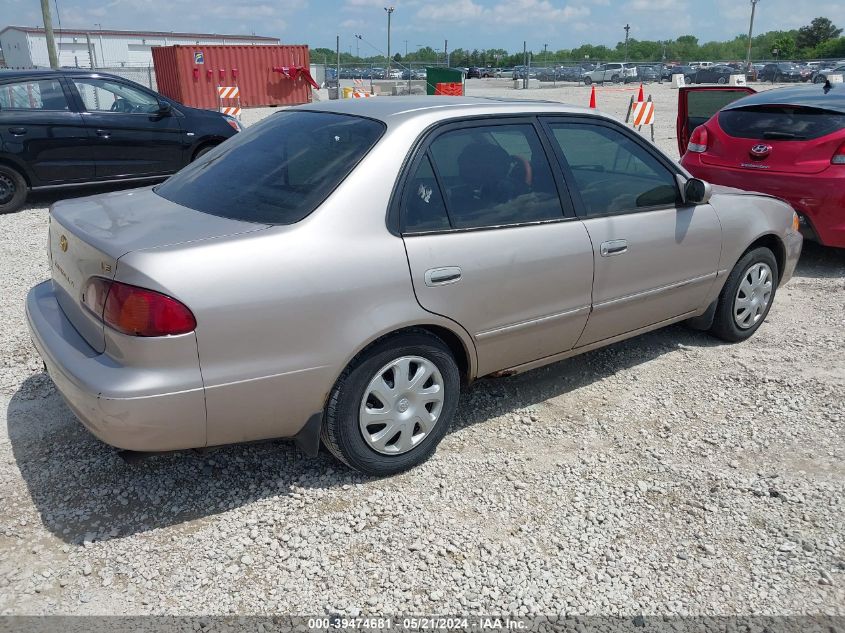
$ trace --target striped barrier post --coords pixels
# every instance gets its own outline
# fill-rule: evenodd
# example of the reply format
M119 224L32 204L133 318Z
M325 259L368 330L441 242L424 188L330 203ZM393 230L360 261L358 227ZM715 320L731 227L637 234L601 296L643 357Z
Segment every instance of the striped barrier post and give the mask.
M241 114L241 107L239 93L239 87L235 86L227 87L217 86L218 108L221 113L233 116L239 119ZM226 101L235 101L235 105L223 104L224 99Z

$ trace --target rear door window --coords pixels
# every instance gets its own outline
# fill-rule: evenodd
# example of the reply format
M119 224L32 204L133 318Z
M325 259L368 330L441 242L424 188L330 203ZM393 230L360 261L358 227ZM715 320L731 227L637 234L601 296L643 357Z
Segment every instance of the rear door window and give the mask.
M60 82L56 79L44 79L38 80L35 79L9 83L0 85L0 110L28 110L65 111L69 110L68 102Z
M549 163L536 130L528 123L489 126L478 126L448 131L437 137L430 145L429 153L444 193L452 228L478 228L562 219L563 211Z
M383 123L362 117L335 114L326 112L290 111L276 113L225 142L154 189L157 194L178 204L210 214L238 220L274 224L289 224L297 222L312 212L340 184L381 137L385 127Z
M719 113L718 120L720 126L728 135L739 138L778 140L808 140L822 137L845 128L845 115L818 108L778 105L760 105L729 109Z

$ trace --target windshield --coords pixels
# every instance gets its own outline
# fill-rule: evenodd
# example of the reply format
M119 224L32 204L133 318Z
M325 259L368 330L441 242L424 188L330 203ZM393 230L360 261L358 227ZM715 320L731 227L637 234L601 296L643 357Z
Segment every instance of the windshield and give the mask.
M173 176L154 190L160 196L178 204L203 212L232 219L271 224L289 224L297 222L312 212L338 186L379 139L385 128L383 123L362 117L310 111L289 111L275 114L232 138Z

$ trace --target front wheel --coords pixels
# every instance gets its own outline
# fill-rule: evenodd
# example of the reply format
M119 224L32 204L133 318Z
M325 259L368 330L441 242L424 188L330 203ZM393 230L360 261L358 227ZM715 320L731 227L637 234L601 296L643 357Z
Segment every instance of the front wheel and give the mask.
M718 78L717 83L723 85L727 84L728 79L725 77L723 76Z
M777 262L771 250L761 247L750 251L741 258L730 274L720 295L711 333L726 341L737 342L750 338L762 324L770 309L775 296L779 277Z
M407 470L425 461L435 450L447 431L457 407L460 388L460 374L452 353L442 340L426 332L414 331L388 337L364 352L340 377L330 395L321 430L322 442L334 456L351 467L369 475L388 476Z
M589 86L590 85L592 84L592 80L591 77L587 76L585 76L583 80L585 85Z
M15 169L6 165L0 164L0 214L11 213L17 211L24 205L27 195L27 187L26 182L22 175Z
M620 81L620 76L618 75L613 75L611 78L611 82L614 83L619 83Z

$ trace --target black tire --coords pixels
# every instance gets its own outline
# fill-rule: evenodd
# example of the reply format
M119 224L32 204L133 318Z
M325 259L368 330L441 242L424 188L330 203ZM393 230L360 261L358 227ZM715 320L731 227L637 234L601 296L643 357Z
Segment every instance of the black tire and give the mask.
M726 341L737 342L750 338L762 324L766 318L775 298L779 279L779 272L776 259L772 251L764 247L760 247L747 252L737 263L731 272L720 294L713 324L710 329L710 333ZM740 284L750 269L758 263L762 263L768 265L772 272L772 288L768 304L756 322L748 328L741 328L734 319L734 307Z
M216 147L217 146L212 144L208 144L199 148L195 153L193 157L193 161L198 159Z
M592 80L590 76L585 76L583 80L585 85L589 86L590 85L592 84Z
M728 80L728 78L723 76L721 76L717 79L717 83L723 85L727 84Z
M447 432L457 407L460 390L460 372L451 351L441 339L424 331L411 331L390 336L374 344L355 359L339 378L329 397L321 428L321 439L326 448L338 459L352 468L372 476L390 476L407 470L427 460ZM359 411L364 393L370 381L382 367L401 356L419 356L432 362L440 372L444 386L444 400L440 414L431 431L419 444L407 452L395 455L387 455L377 452L365 440L359 425Z
M612 75L611 80L612 83L619 83L620 81L620 76L618 75Z
M25 202L28 194L28 188L24 178L16 169L0 163L0 214L12 213L21 209Z

